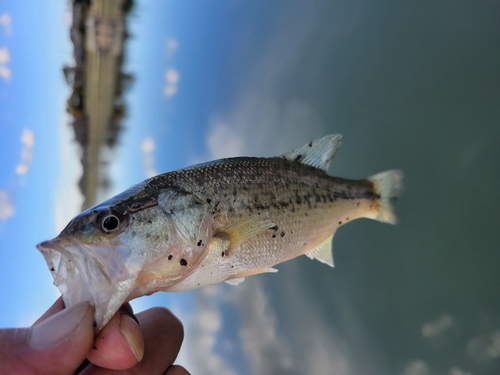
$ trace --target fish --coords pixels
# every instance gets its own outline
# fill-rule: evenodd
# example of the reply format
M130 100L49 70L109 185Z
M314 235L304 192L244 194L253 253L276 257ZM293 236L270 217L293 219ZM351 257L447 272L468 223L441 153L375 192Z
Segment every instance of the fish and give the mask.
M285 154L274 157L237 157L217 160L158 175L146 180L76 216L58 236L36 246L43 256L66 305L71 306L87 300L95 307L96 330L100 330L123 304L135 298L161 291L174 292L188 290L222 282L236 284L253 275L276 272L275 265L303 255L333 267L332 238L339 227L358 218L368 218L391 224L398 222L393 205L403 188L403 172L395 168L361 180L350 180L328 175L327 170L341 143L342 135L334 134L310 142Z

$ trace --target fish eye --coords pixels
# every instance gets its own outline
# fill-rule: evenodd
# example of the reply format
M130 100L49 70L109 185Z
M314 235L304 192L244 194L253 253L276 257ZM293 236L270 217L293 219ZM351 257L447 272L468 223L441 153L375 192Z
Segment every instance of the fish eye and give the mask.
M105 213L99 217L98 222L103 232L108 233L108 234L113 232L119 228L120 224L120 220L119 216L113 213L107 212Z
M116 229L119 225L119 221L117 217L113 215L109 215L109 216L105 218L102 224L102 226L104 230L110 232Z

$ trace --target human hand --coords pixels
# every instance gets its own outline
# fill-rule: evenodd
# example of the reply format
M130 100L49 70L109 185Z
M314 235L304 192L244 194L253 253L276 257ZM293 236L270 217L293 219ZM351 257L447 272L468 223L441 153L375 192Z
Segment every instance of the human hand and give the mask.
M172 365L180 349L183 337L183 328L178 319L167 310L162 308L152 308L136 315L140 326L135 321L130 307L125 306L118 311L98 335L94 339L93 316L93 308L86 302L64 309L64 304L60 298L31 328L0 329L0 374L53 375L71 375L76 373L84 375L119 374L126 368L128 374L190 375L184 368ZM77 370L84 361L90 364L80 371Z

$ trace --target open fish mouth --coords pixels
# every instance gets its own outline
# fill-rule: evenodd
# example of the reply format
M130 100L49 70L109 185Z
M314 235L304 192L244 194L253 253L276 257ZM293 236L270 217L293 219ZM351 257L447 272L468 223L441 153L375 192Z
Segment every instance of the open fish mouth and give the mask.
M95 308L95 318L98 330L100 330L124 302L134 284L135 278L129 277L122 258L117 251L109 246L90 246L81 242L73 237L59 236L52 240L43 242L37 245L38 250L42 253L54 279L54 284L60 291L66 306L69 307L88 300Z

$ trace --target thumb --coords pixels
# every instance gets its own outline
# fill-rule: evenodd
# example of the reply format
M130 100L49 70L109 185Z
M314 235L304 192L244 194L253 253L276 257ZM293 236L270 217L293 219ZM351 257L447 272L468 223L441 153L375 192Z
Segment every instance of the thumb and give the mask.
M65 309L45 320L29 328L23 329L9 329L0 331L0 373L46 374L61 375L73 374L78 367L85 359L91 347L94 339L93 320L93 309L88 302L83 302L69 308Z

